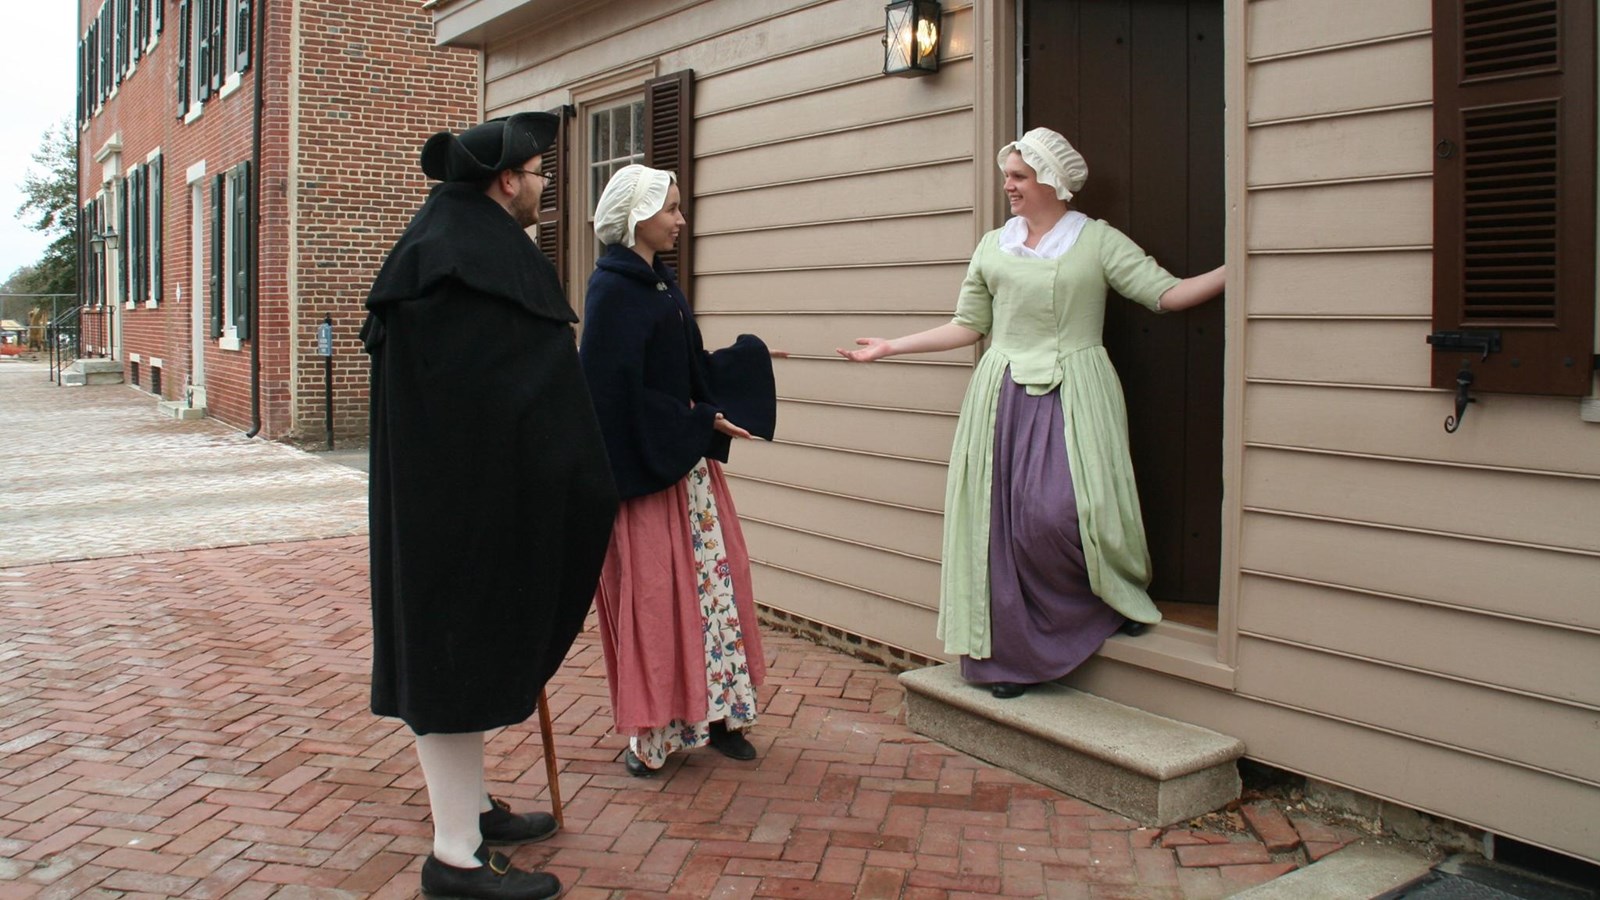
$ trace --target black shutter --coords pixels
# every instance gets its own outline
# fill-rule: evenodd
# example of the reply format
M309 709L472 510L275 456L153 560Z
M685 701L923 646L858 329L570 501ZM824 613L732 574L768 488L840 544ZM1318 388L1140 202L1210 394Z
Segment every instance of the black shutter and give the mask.
M568 190L570 122L574 112L572 106L562 106L550 111L560 119L554 145L541 156L541 170L546 180L546 187L540 199L537 222L537 245L555 266L564 291L569 277L569 255L567 246L566 201Z
M147 0L151 5L152 28L154 35L159 35L163 33L164 17L164 7L167 0Z
M224 239L226 235L225 194L226 185L223 174L217 174L212 181L212 247L209 286L211 299L211 333L213 338L221 337L223 333L224 311L223 280L224 258Z
M191 31L190 0L179 0L178 13L179 18L178 31L177 67L178 117L184 118L188 111L190 98L189 93L191 57L190 45L191 41Z
M134 166L129 171L126 184L128 189L127 204L127 231L123 240L128 259L129 281L128 300L136 304L144 298L143 287L143 266L142 221L145 213L142 186L142 167Z
M1494 330L1501 334L1501 349L1484 356L1481 351L1434 351L1431 382L1437 387L1454 387L1458 371L1470 369L1476 390L1580 396L1590 393L1594 348L1595 282L1596 51L1594 0L1434 0L1435 97L1434 327L1437 331Z
M227 63L232 58L227 49L226 37L227 31L227 0L213 0L213 9L211 14L210 73L211 88L213 92L219 91L227 73Z
M118 290L115 298L116 302L124 304L129 300L130 262L130 255L126 249L126 238L128 234L129 204L128 181L124 178L116 191L117 209L117 233L120 237L120 243L122 251L119 255L119 271Z
M197 20L193 26L198 41L192 63L195 73L194 83L195 87L193 102L202 103L209 98L211 91L211 20L213 9L212 0L193 0L197 14Z
M242 73L249 68L251 55L251 37L252 31L251 12L252 4L251 0L238 0L237 13L235 21L233 42L234 46L233 61L235 70Z
M162 155L157 155L150 164L151 229L150 242L151 276L151 298L159 303L163 298L164 266L163 246L164 238L164 164Z
M120 84L127 72L130 62L130 46L131 32L128 14L129 10L128 5L129 0L115 0L115 12L117 43L116 81Z
M131 41L131 59L136 61L142 58L144 45L147 39L145 27L145 10L140 0L131 0L131 25L130 29Z
M233 320L237 336L242 340L251 338L251 319L253 300L249 275L250 271L251 233L253 226L251 214L251 163L243 162L235 168L230 179L230 188L232 207L232 225L230 237Z
M79 41L77 48L77 85L76 108L76 120L80 125L87 120L85 109L85 49L87 37Z
M692 289L692 258L694 221L692 211L693 187L693 71L681 70L646 82L645 120L647 128L644 146L646 166L674 171L680 194L680 207L689 225L680 232L676 249L659 255L661 260L675 269L680 284L692 305L694 296Z

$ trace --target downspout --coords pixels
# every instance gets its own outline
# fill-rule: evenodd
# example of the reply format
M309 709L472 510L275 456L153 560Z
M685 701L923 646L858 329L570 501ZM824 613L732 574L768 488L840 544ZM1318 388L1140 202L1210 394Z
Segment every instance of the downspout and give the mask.
M245 435L246 439L254 437L263 429L260 404L261 380L260 347L263 337L260 325L260 312L263 300L259 260L263 216L261 203L263 178L261 163L264 96L263 88L267 69L265 30L267 0L256 0L254 32L253 36L256 71L254 77L255 101L253 118L251 191L252 195L252 211L257 222L251 230L249 256L250 280L252 285L251 322L251 428Z

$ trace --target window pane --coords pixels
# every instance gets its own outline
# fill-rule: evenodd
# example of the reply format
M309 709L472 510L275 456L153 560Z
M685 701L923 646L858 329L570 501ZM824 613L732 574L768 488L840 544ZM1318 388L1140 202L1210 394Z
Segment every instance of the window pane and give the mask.
M616 139L616 145L613 158L625 158L629 155L634 133L629 108L624 107L614 110L616 125L615 133Z
M610 137L610 120L609 111L600 111L593 116L592 120L591 161L601 161L606 159L608 154Z
M645 131L643 122L644 110L644 105L642 101L633 104L631 108L633 125L632 133L633 139L629 149L632 162L642 162L644 150L643 144Z

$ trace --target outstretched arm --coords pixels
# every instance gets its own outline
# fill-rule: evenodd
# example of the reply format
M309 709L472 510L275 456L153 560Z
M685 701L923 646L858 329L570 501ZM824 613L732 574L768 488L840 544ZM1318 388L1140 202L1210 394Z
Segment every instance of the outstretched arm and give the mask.
M948 323L925 331L892 339L870 338L858 338L854 343L861 345L861 349L851 350L836 348L836 352L847 359L857 362L868 362L894 355L940 351L973 345L983 336L979 332L954 323Z
M1225 266L1221 266L1203 274L1184 279L1163 293L1159 301L1160 309L1164 311L1180 311L1196 306L1217 296L1223 291L1225 284Z

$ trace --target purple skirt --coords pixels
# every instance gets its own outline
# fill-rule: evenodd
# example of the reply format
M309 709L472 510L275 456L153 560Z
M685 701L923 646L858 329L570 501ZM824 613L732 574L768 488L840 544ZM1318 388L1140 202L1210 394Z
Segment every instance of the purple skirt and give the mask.
M1063 413L1057 390L1042 396L1030 396L1006 371L996 414L989 550L992 656L983 660L961 657L962 675L968 682L1033 684L1061 678L1094 654L1126 619L1092 593L1084 558L1070 465L1065 446Z

